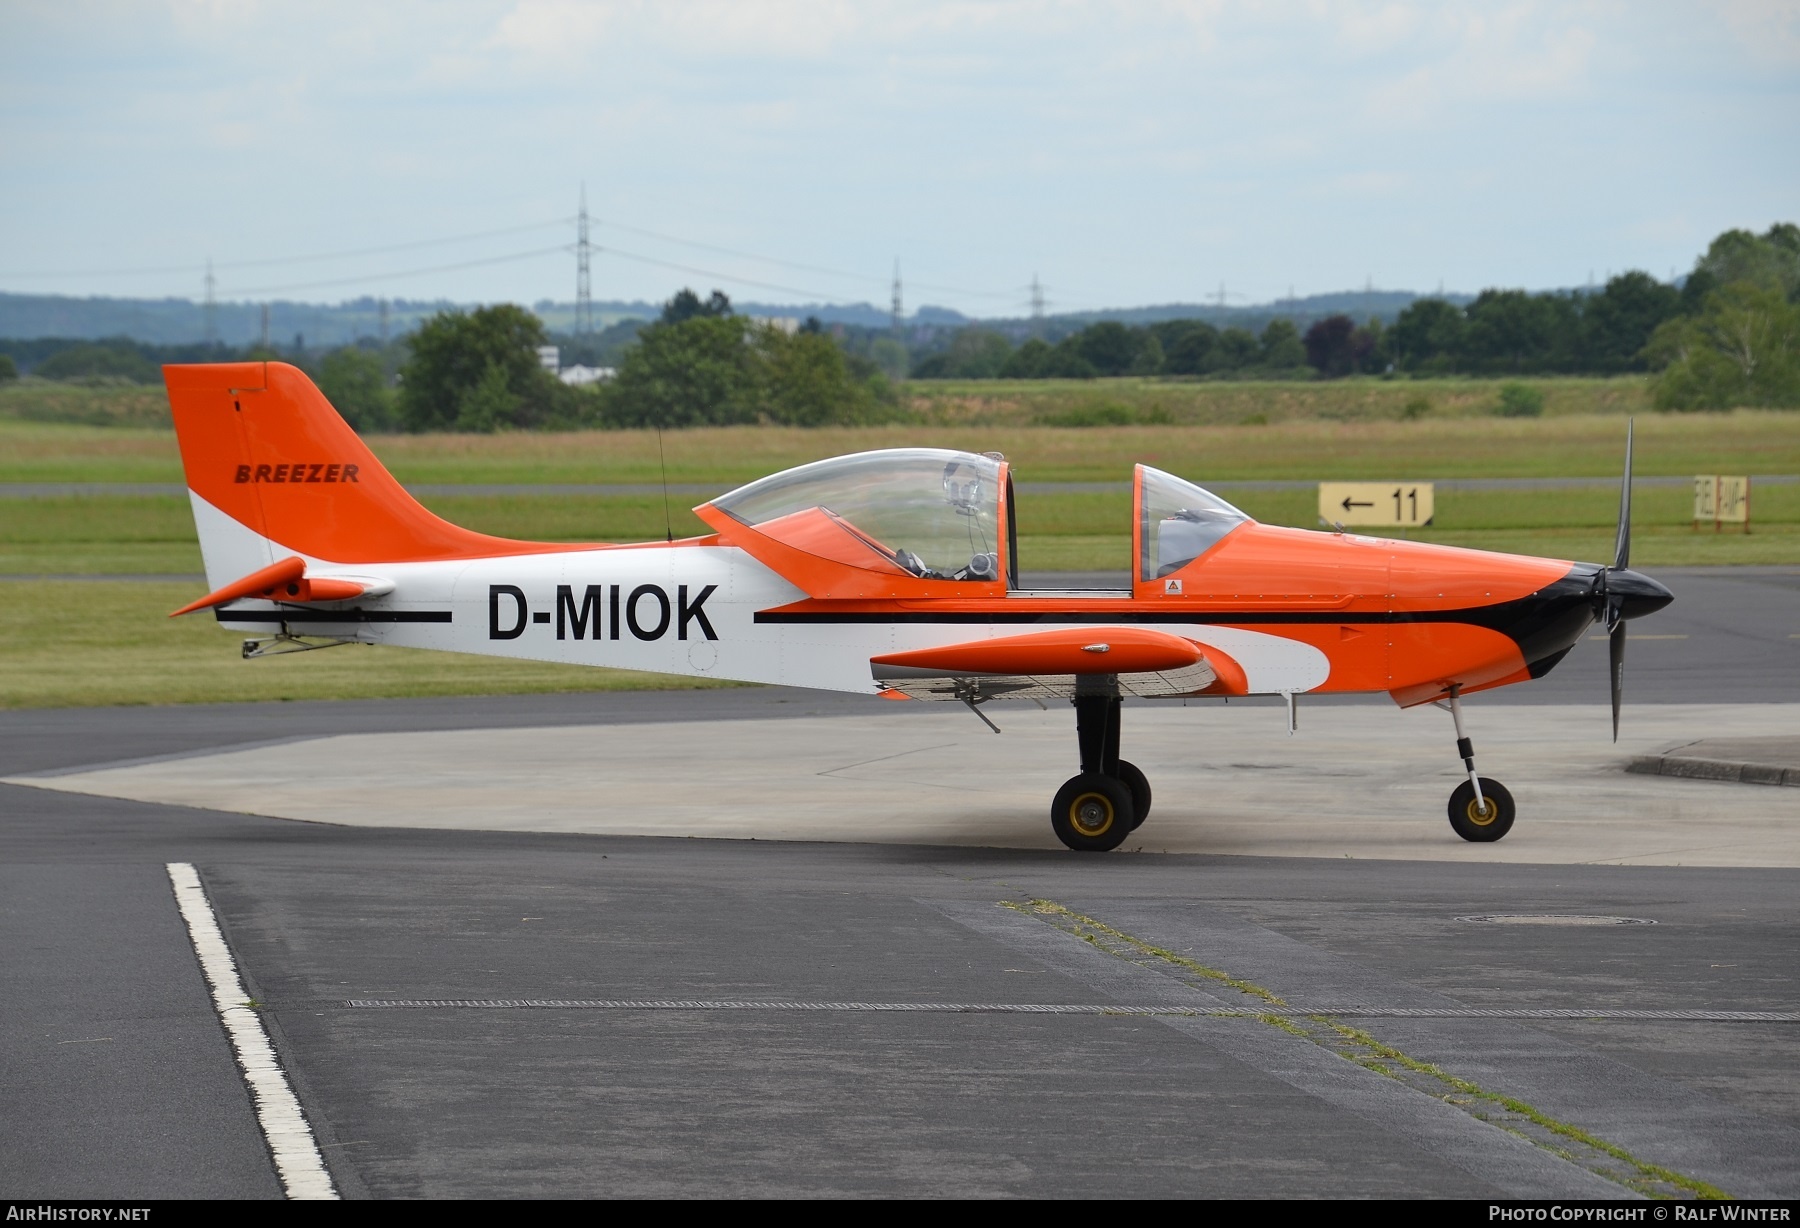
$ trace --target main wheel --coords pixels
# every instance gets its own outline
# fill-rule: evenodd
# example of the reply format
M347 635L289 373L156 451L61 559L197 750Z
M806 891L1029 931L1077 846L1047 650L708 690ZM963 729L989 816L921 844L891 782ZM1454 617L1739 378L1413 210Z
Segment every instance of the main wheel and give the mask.
M1490 842L1499 840L1506 835L1513 823L1515 815L1515 803L1508 790L1497 781L1484 777L1480 780L1487 805L1485 812L1478 801L1473 784L1466 780L1452 793L1448 808L1449 822L1458 835L1470 842Z
M1136 822L1130 789L1117 778L1097 773L1084 773L1069 780L1058 790L1051 811L1052 826L1059 839L1068 847L1077 851L1108 851L1117 847L1129 834Z
M1126 785L1132 797L1134 814L1133 829L1141 825L1148 815L1152 804L1152 794L1151 787L1144 773L1134 765L1121 759L1118 763L1117 778Z

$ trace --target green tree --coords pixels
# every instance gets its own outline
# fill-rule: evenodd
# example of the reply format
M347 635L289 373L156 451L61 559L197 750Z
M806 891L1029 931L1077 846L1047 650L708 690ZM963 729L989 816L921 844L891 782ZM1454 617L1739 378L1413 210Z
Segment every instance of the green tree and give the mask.
M749 343L750 322L742 317L702 314L671 322L658 322L640 331L638 344L625 353L616 376L601 392L605 419L614 425L675 427L753 422L764 406L766 373Z
M1583 369L1611 373L1643 368L1642 351L1657 327L1680 312L1681 294L1673 287L1659 282L1645 272L1633 271L1611 278L1601 293L1584 299L1581 307Z
M854 378L842 350L831 338L818 332L801 332L791 337L778 329L755 327L746 336L755 354L753 363L761 369L759 383L764 391L763 414L776 423L808 427L867 421L874 407L871 386Z
M998 373L1001 379L1035 379L1044 377L1053 353L1052 347L1042 339L1032 338L1023 343L1007 360Z
M543 323L522 307L506 304L464 311L444 311L426 321L409 340L410 355L401 372L399 416L406 429L416 431L455 429L491 430L545 426L556 420L568 390L539 364L535 349L546 341Z
M1259 365L1272 371L1288 370L1307 366L1306 352L1298 330L1290 319L1274 319L1266 326L1260 338Z
M1075 335L1075 350L1100 376L1116 376L1124 374L1132 367L1144 335L1115 321L1103 321L1088 326Z
M0 354L0 382L16 380L19 374L16 363L10 355Z
M1699 317L1681 317L1662 324L1645 350L1650 365L1662 368L1652 394L1657 408L1679 410L1721 410L1739 407L1800 408L1800 307L1788 301L1777 287L1738 280L1710 294Z
M905 346L900 342L890 337L881 337L870 343L868 353L869 358L889 381L905 380L909 372L909 356Z
M381 360L377 355L354 347L343 347L326 355L320 367L319 386L326 397L353 428L363 433L390 429L393 425L392 396L385 380Z
M63 350L37 365L34 373L42 378L60 380L95 377L129 380L137 383L152 384L160 382L161 374L156 364L144 356L132 342L121 338L116 341L73 346Z
M1219 331L1202 321L1184 320L1160 323L1152 327L1151 332L1160 342L1165 354L1163 369L1166 374L1201 375L1217 369L1219 365Z
M1417 300L1401 311L1388 335L1389 347L1397 366L1403 371L1450 371L1461 348L1466 328L1466 318L1462 309L1442 299L1428 298Z
M922 358L913 368L915 378L945 378L984 379L997 377L1013 353L1013 347L1006 337L994 331L977 327L969 327L956 330L945 349Z
M1791 224L1779 223L1761 237L1740 228L1719 234L1696 264L1695 274L1704 276L1714 288L1737 282L1746 282L1776 291L1790 299L1800 292L1800 230Z
M1149 334L1145 338L1131 365L1129 374L1141 376L1154 376L1160 374L1165 360L1165 356L1160 342L1154 334Z
M660 320L663 324L678 324L697 317L724 317L734 314L730 299L721 291L715 289L706 300L701 300L691 289L683 288L664 306Z
M1050 350L1040 374L1047 378L1078 379L1094 379L1101 373L1083 352L1082 333L1077 333L1065 338Z
M1218 358L1218 369L1233 371L1255 366L1258 362L1260 349L1257 337L1248 330L1240 327L1230 327L1219 333L1217 348Z
M1534 372L1574 369L1578 362L1579 314L1573 299L1565 295L1533 295L1521 290L1489 290L1483 291L1466 310L1468 325L1458 355L1460 369L1481 373Z

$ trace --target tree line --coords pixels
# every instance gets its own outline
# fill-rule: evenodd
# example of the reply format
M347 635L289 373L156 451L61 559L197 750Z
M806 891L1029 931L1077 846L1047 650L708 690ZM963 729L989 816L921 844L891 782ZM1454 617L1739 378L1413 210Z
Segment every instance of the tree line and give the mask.
M1333 379L1359 375L1384 377L1655 373L1654 402L1662 408L1800 407L1800 228L1783 222L1760 235L1733 229L1715 239L1679 288L1637 271L1614 277L1596 292L1546 293L1491 289L1462 306L1437 297L1414 300L1390 323L1332 315L1301 331L1290 320L1275 318L1258 333L1186 318L1133 327L1116 321L1094 323L1052 342L1030 337L1019 343L992 328L965 327L925 353L909 353L894 337L834 337L813 318L793 332L739 315L723 293L678 292L652 323L623 322L592 338L560 338L574 359L616 361L616 377L600 385L569 387L538 363L536 349L552 340L540 318L515 304L439 312L403 339L308 354L300 337L292 351L210 345L150 346L127 340L6 342L42 377L158 381L158 362L277 358L301 364L358 430L478 431L767 423L810 426L878 421L901 416L895 379L1091 379L1103 377ZM0 381L17 375L12 359L0 353Z
M1178 320L1133 327L1114 322L1094 323L1051 344L1034 338L1019 344L996 330L969 326L913 360L910 375L918 379L1084 379L1119 376L1245 378L1342 378L1355 375L1404 376L1612 375L1646 371L1658 373L1657 404L1682 409L1745 405L1800 406L1800 228L1783 222L1761 235L1733 229L1716 238L1679 288L1636 270L1611 278L1599 291L1538 293L1490 288L1463 306L1435 297L1417 299L1390 323L1335 315L1314 322L1302 335L1290 321L1275 319L1258 336L1241 327L1220 329L1199 320Z

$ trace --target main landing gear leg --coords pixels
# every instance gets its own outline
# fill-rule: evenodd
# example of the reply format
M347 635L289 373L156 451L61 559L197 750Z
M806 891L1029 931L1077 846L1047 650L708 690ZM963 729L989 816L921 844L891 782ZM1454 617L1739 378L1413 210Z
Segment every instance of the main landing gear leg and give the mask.
M1148 813L1151 802L1150 785L1140 770L1119 757L1122 700L1108 688L1107 693L1078 694L1074 701L1082 773L1061 786L1052 805L1052 827L1065 845L1077 851L1107 851L1117 847Z
M1451 685L1448 704L1439 703L1435 705L1451 712L1457 736L1457 747L1469 778L1452 792L1448 808L1449 822L1458 835L1470 842L1490 842L1499 840L1510 830L1515 816L1515 805L1509 791L1495 779L1478 777L1474 763L1472 741L1466 736L1462 716L1459 685Z

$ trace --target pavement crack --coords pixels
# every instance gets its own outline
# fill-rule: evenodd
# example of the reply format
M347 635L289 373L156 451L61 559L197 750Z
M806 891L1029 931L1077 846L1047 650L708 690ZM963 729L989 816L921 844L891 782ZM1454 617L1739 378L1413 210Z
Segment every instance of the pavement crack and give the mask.
M1051 900L1041 898L1028 901L1002 900L997 905L1033 917L1112 956L1176 979L1194 989L1217 993L1221 985L1250 999L1245 1016L1326 1049L1357 1065L1445 1103L1620 1186L1656 1199L1727 1199L1732 1196L1705 1182L1642 1160L1618 1146L1549 1115L1523 1101L1497 1093L1416 1058L1326 1013L1300 1015L1289 1010L1290 1004L1268 988L1167 949Z

